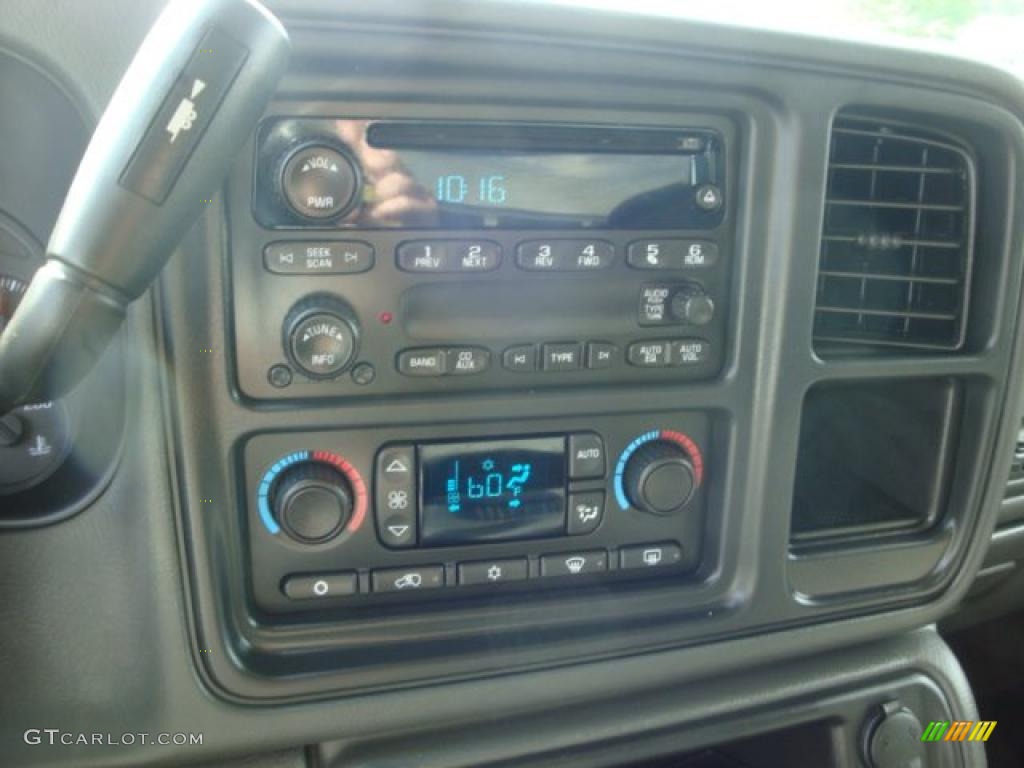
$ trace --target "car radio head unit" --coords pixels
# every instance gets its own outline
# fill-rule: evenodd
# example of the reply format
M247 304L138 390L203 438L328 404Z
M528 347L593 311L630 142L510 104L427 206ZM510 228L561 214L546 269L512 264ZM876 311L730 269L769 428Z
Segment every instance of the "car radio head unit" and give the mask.
M722 368L727 344L728 282L737 209L728 196L735 125L711 114L677 125L634 127L548 123L510 123L274 116L261 124L250 167L242 169L232 190L232 280L240 394L262 400L430 394L562 386L661 383L713 378Z

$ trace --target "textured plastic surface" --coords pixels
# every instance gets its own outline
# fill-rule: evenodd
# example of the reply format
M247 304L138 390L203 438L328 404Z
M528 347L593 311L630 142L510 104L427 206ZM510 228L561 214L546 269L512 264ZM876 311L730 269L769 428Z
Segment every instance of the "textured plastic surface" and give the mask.
M1007 256L1020 251L1019 223L1005 221L1018 196L1022 98L1017 80L979 65L911 53L748 31L541 7L526 15L500 3L411 5L386 2L348 6L346 24L327 17L331 9L279 2L303 54L287 93L316 98L342 87L355 97L415 97L423 109L441 115L460 99L486 103L503 118L531 99L663 109L693 103L737 110L736 92L755 93L756 146L743 147L748 196L760 205L743 210L732 349L719 384L644 388L643 407L731 409L726 492L716 500L727 536L717 543L725 562L744 564L724 576L748 618L769 621L788 598L784 569L800 395L813 380L902 375L966 375L980 382L978 433L964 448L973 459L961 470L970 493L955 503L969 524L945 576L927 603L902 589L887 612L867 616L868 600L845 599L843 620L811 625L811 610L795 609L799 625L684 647L637 626L650 644L613 660L577 646L575 662L512 675L512 656L494 647L495 676L290 706L246 707L228 689L266 695L265 685L235 669L220 612L232 604L222 586L245 571L241 554L225 530L243 492L228 471L233 443L257 430L318 429L332 421L345 427L466 421L468 397L339 409L331 405L306 412L249 408L233 397L224 264L212 258L225 238L219 205L186 242L162 285L163 323L160 345L148 302L128 313L137 371L130 377L126 405L130 418L124 464L108 490L84 515L40 531L0 537L0 615L13 630L0 639L4 700L19 703L0 726L10 761L103 765L208 759L334 739L334 754L405 765L422 760L424 729L451 734L430 746L453 745L471 766L529 751L555 755L584 741L601 745L660 726L678 734L677 724L742 709L755 698L780 712L788 707L762 691L807 699L823 688L848 689L873 676L886 683L910 667L937 677L957 716L976 716L955 661L929 631L884 642L878 638L935 621L961 598L981 561L999 504L1019 417L1019 404L1005 392L1021 390L1016 331L1019 266ZM997 157L985 170L995 205L982 212L985 247L997 263L975 286L994 299L980 313L965 356L952 362L934 358L820 362L809 353L817 235L805 212L819 210L828 116L838 102L862 101L868 93L877 106L951 116ZM106 0L53 6L3 1L4 31L60 71L96 114L152 17L152 4ZM204 748L33 747L23 743L23 729L54 721L83 731L206 730ZM540 419L623 409L622 392L596 389L573 395L501 394L492 404L513 419L525 412ZM705 734L667 750L721 742L736 734L705 720ZM447 95L443 106L425 107L429 95ZM486 608L474 620L496 628ZM713 616L695 622L716 631Z

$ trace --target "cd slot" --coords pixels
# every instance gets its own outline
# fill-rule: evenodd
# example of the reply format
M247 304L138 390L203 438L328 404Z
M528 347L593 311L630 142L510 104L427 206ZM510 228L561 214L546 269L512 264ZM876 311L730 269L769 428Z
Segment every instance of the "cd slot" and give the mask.
M594 126L505 123L389 122L372 122L367 129L367 142L371 147L383 149L430 149L578 152L597 152L643 154L663 154L667 153L690 154L702 153L708 149L710 136L702 132L661 129L615 128Z

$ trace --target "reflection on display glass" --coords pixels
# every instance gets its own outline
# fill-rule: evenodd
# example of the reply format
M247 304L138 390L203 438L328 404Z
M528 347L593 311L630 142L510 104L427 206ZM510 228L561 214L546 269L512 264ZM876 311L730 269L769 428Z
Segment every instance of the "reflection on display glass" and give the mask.
M355 207L343 219L340 225L364 228L597 228L678 228L713 224L717 215L700 210L694 201L695 189L713 177L712 154L665 148L664 141L655 148L641 146L628 152L598 151L562 151L549 145L534 150L513 142L512 146L428 147L391 144L372 138L383 124L359 120L325 121L342 141L363 181Z
M420 449L422 526L421 534L424 544L458 543L557 535L565 530L565 462L564 437L424 446Z

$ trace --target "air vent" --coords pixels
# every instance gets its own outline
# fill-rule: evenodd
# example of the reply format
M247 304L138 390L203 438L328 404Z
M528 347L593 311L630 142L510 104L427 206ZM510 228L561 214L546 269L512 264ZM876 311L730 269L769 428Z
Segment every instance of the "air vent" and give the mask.
M841 116L833 124L816 305L814 334L817 351L826 353L833 343L894 346L949 350L959 349L964 341L972 252L974 177L972 161L963 149L937 136L898 124Z

